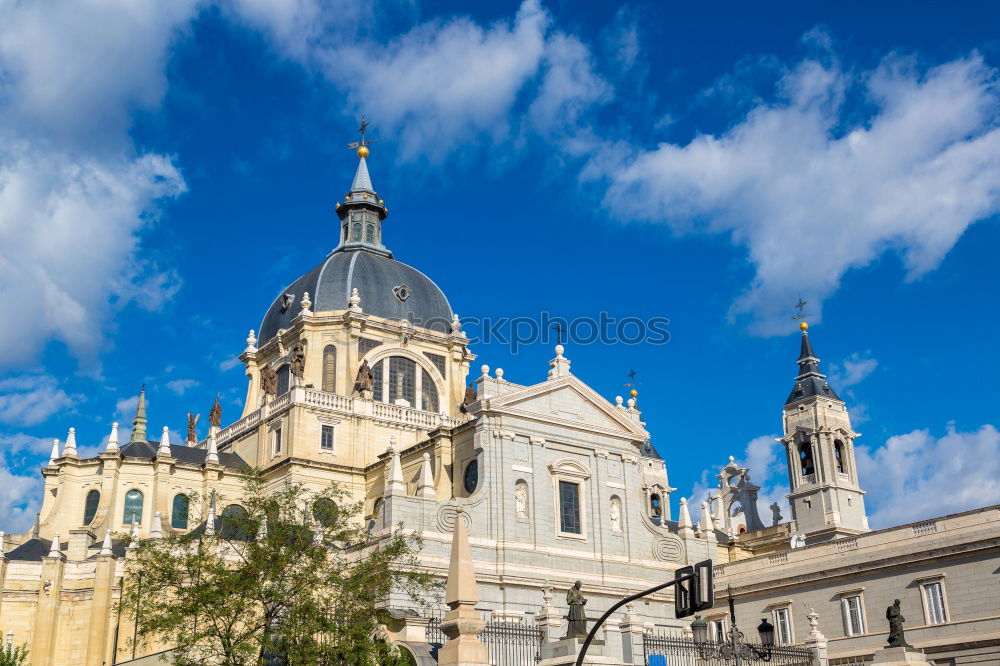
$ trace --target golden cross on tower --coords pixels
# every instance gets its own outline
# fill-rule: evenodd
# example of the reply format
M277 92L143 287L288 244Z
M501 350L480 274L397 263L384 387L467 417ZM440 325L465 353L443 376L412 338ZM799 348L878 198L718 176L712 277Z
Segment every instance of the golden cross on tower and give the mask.
M352 142L347 145L347 149L356 149L358 157L363 158L367 157L369 153L368 145L373 142L377 142L379 139L369 139L365 136L370 123L366 119L366 114L362 113L360 126L357 131L361 136L360 141Z

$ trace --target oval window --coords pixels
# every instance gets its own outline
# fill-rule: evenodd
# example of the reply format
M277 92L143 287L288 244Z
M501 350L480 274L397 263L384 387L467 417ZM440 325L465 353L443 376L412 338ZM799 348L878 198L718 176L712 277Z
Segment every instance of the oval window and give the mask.
M83 525L89 525L94 520L100 501L100 493L96 490L92 490L86 495L85 508L83 520Z
M130 525L134 522L141 525L143 509L143 493L137 489L132 489L126 493L124 502L123 521L123 525Z
M327 498L321 498L314 503L312 511L314 519L321 525L327 528L331 528L335 526L337 522L337 513L338 509L334 501Z
M471 494L475 491L478 485L478 481L479 477L478 472L478 460L474 459L466 465L464 476L464 486L466 491Z

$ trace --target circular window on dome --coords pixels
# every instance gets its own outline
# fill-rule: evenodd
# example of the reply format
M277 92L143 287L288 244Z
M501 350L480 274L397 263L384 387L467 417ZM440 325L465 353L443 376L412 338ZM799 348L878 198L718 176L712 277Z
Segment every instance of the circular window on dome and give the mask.
M393 288L393 291L396 297L401 301L406 301L411 294L411 289L404 283Z
M478 473L478 459L474 459L465 467L464 480L464 487L467 492L471 494L475 491L478 485L479 476Z

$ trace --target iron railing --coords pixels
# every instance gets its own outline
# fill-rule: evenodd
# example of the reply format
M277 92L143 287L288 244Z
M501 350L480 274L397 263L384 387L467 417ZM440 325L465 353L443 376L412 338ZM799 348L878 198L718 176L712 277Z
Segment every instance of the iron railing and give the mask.
M491 666L535 666L539 658L543 634L542 630L523 622L488 621L478 639L487 647ZM431 646L432 655L436 656L437 651L448 639L441 630L441 617L431 617L428 623L426 633L427 641Z
M719 644L710 642L699 645L693 639L649 633L643 637L643 647L646 666L662 666L666 663L670 666L732 666L733 661L716 655ZM755 666L765 664L774 664L778 666L811 666L814 662L812 649L798 646L775 646L769 649L755 644L755 648L762 653L767 653L769 658L753 656L749 658L741 656L740 663Z

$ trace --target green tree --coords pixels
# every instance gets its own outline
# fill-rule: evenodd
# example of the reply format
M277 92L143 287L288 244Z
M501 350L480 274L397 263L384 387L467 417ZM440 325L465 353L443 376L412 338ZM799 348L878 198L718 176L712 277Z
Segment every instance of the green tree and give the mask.
M257 470L246 474L243 510L228 508L220 514L214 531L204 525L187 534L173 533L139 542L136 557L127 560L125 585L118 605L123 627L133 626L136 642L173 648L170 657L176 665L212 664L242 666L268 663L307 664L348 664L388 666L405 663L400 654L380 638L382 610L391 593L405 593L418 603L427 603L437 594L437 585L417 566L415 555L422 545L419 535L407 535L398 527L389 538L371 539L361 518L362 504L349 502L336 485L316 493L295 482L271 488Z

